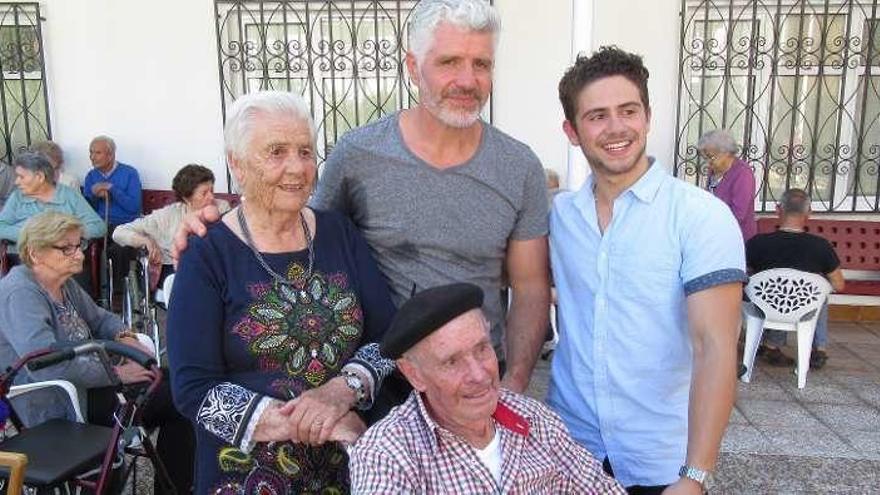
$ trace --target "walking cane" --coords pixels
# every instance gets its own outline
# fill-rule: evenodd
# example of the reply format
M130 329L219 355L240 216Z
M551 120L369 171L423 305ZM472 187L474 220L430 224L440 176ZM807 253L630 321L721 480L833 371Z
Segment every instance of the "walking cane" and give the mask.
M112 312L112 277L109 276L108 271L110 264L108 258L110 227L109 220L110 200L109 193L105 193L104 197L105 205L104 219L106 228L103 240L103 246L101 258L100 281L100 291L99 304L107 310Z

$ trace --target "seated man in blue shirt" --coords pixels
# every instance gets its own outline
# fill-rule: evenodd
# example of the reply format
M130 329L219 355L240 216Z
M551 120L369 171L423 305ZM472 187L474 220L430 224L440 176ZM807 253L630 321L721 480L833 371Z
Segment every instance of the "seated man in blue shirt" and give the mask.
M647 88L648 73L639 56L607 46L589 57L580 57L559 82L559 92L565 115L564 130L572 144L581 148L593 172L580 191L561 193L554 201L551 216L551 264L558 295L561 329L552 367L548 402L560 415L574 437L599 458L631 494L700 494L715 461L734 401L737 339L739 331L742 284L746 279L742 234L728 207L708 193L671 176L665 167L645 154L651 114Z
M123 277L128 271L130 261L136 258L136 251L132 248L118 245L109 239L117 226L133 221L141 215L142 193L141 183L137 170L132 166L116 161L116 144L109 136L97 136L91 141L89 150L93 168L86 176L83 187L85 197L100 216L108 221L108 256L113 262L113 282L117 292L121 290Z

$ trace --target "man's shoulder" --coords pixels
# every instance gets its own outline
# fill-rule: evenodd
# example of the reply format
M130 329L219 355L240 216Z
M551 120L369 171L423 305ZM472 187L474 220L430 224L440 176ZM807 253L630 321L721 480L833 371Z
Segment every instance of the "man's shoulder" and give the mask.
M527 420L531 426L540 426L548 420L558 420L558 416L547 406L543 403L531 397L508 390L502 388L499 400L502 404Z
M525 155L536 156L530 146L508 134L497 127L489 123L484 123L484 129L486 133L486 142L492 142L494 146L500 147L509 151Z
M709 230L722 228L722 224L726 228L734 226L738 229L735 218L729 207L720 199L703 189L678 177L670 175L664 180L664 185L667 189L670 207L674 210L676 216L686 224L699 223Z
M395 407L382 419L369 428L353 447L356 450L372 449L393 446L395 451L406 451L405 445L412 443L406 440L414 438L430 432L420 415L417 401L413 391L404 403Z
M117 162L117 166L118 170L126 173L127 174L131 174L138 175L138 171L137 170L134 166L121 162Z

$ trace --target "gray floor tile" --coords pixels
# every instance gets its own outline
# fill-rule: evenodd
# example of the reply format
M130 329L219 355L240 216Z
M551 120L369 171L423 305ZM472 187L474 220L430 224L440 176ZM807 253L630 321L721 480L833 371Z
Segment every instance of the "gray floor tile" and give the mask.
M842 385L828 375L817 373L809 373L807 377L807 383L804 389L793 388L787 391L797 400L804 402L826 403L837 404L861 404L863 401L854 391L847 387Z
M770 445L768 441L757 428L749 425L739 424L729 424L722 442L721 451L726 452L755 453L759 453L768 451Z
M768 427L801 428L820 428L822 424L797 402L790 401L748 400L738 402L738 406L751 424L761 429Z
M813 457L796 457L773 455L758 455L735 453L725 453L720 456L717 472L711 493L716 494L774 494L869 494L876 493L878 471L880 463L876 461Z
M749 424L747 420L743 415L741 411L735 406L731 412L731 415L728 424L733 425L742 425Z
M863 455L862 457L866 459L880 459L880 431L855 431L847 429L836 430L847 442Z
M738 388L737 395L738 399L759 400L789 400L788 396L781 386L774 380L769 378L767 374L757 374L757 376L753 376L750 383L738 382Z
M831 425L835 431L871 431L876 430L880 431L880 412L877 408L863 405L831 404L824 404L812 403L806 405L807 409L827 424Z
M807 428L790 428L784 427L768 428L764 427L758 429L767 439L769 443L768 453L772 454L794 456L811 456L829 458L833 457L858 458L859 452L840 439L829 429L823 426Z

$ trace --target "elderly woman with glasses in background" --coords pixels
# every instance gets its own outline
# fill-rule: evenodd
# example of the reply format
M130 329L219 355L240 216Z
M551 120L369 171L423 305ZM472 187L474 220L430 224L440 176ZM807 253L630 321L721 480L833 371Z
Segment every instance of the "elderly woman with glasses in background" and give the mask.
M738 149L737 143L728 131L722 130L715 130L707 133L700 138L697 144L698 151L708 162L709 172L707 186L709 191L728 205L739 225L745 242L757 233L757 225L754 212L755 180L751 167L744 161L735 155Z
M151 354L125 326L120 318L98 306L80 286L70 279L82 270L86 243L82 223L72 215L55 212L44 212L28 220L21 229L19 245L22 264L13 268L0 282L0 368L8 366L25 354L60 343L71 343L94 339L113 339ZM169 387L163 384L144 407L144 425L161 427L156 448L180 494L188 493L192 482L193 437L190 423L173 409ZM116 390L103 365L93 356L84 356L38 371L18 374L16 384L57 379L70 381L78 390L80 397L88 400L87 414L89 422L112 427L116 405ZM63 396L52 390L28 393L13 402L26 426L32 426L54 418L71 417ZM148 378L148 371L133 362L127 361L112 367L116 375L123 384L143 382Z

